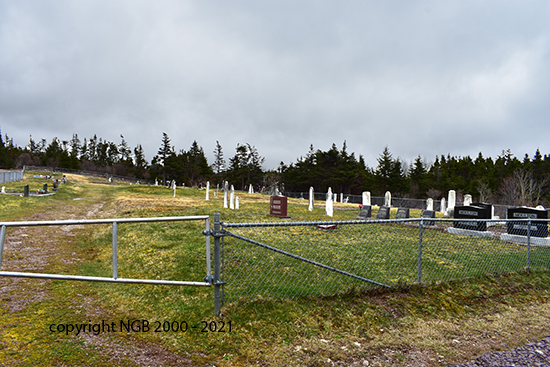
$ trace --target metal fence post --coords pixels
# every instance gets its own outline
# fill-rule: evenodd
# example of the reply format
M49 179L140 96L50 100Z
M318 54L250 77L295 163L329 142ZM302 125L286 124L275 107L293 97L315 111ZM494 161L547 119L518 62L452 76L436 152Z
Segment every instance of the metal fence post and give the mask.
M0 269L3 255L3 252L6 234L6 227L4 224L0 229Z
M529 272L530 268L530 247L531 227L531 219L530 217L528 222L527 237L527 269Z
M220 241L221 237L220 232L220 213L215 213L214 216L214 277L213 281L214 285L215 307L215 312L216 316L220 316L221 302L221 281L220 277L221 273L221 250Z
M418 284L421 284L422 261L422 246L423 222L423 218L422 218L419 223L419 236L418 257L418 269L417 280Z
M117 245L117 222L113 222L112 225L112 241L113 255L112 253L113 258L112 263L113 275L113 279L117 279L118 277L118 266Z

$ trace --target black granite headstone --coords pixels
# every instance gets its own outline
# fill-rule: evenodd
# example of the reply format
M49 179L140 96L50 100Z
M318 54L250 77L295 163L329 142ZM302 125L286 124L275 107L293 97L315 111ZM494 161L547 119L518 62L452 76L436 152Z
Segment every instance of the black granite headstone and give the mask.
M421 218L435 218L435 211L431 210L423 210L421 213ZM423 224L426 225L431 226L435 225L435 221L423 221Z
M486 208L474 206L456 206L454 210L454 219L485 219L486 212ZM484 221L453 221L453 227L458 228L479 231L487 231L487 223Z
M548 237L549 232L548 229L548 222L544 221L540 221L532 220L530 229L527 221L519 222L507 221L507 234L526 236L528 235L538 237ZM507 215L507 219L548 219L548 210L537 209L525 207L516 207L512 208L508 208Z
M475 202L477 203L472 203L471 206L473 206L480 207L485 209L485 211L483 219L492 219L493 207L493 205L491 204L483 203L479 203Z
M369 218L371 217L372 207L369 205L363 205L361 208L358 218L364 219Z
M398 208L396 215L396 219L406 219L410 217L409 215L410 212L409 208Z
M384 206L380 207L376 217L376 219L390 219L390 207L389 207Z

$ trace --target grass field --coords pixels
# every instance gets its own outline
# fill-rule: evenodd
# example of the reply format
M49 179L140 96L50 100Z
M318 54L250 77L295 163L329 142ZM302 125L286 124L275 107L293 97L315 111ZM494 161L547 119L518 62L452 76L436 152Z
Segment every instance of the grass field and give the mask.
M416 280L417 250L417 228L377 225L363 228L358 237L336 231L329 233L313 228L297 228L269 236L285 249L317 258L396 286L390 290L359 286L362 282L349 281L341 276L291 263L279 256L244 244L226 258L227 282L237 270L242 284L227 283L229 301L218 318L214 316L213 288L96 283L12 278L0 279L0 365L92 365L96 366L173 365L354 365L406 365L418 360L428 367L462 362L488 351L512 348L549 333L550 273L542 270L513 273L503 276L479 276L479 271L494 273L504 266L504 256L517 271L525 268L524 249L453 237L439 231L425 232L423 281L431 284L443 276L436 271L446 270L444 280L467 274L468 280L418 286L409 284ZM172 190L160 187L107 183L106 179L67 175L69 180L54 196L23 198L17 195L0 195L0 221L210 215L218 211L225 222L247 222L270 221L268 195L239 193L241 210L223 209L223 198L210 193L210 201L204 201L205 192L194 188L179 189L175 199ZM45 272L111 277L111 227L107 225L81 226L9 228L1 270ZM177 222L157 224L119 224L119 277L202 281L206 274L204 222ZM309 213L306 200L289 199L289 216L298 221L327 220L322 207ZM351 204L336 204L334 220L355 219L359 209ZM28 172L25 181L6 184L6 189L18 189L25 183L37 191L45 181ZM532 258L544 264L549 254L538 248ZM296 295L292 298L261 296L266 283L274 295ZM376 238L371 245L358 248L353 244L366 238ZM265 269L275 274L276 283L260 276ZM82 332L68 331L69 325L80 325ZM237 245L235 240L226 239L226 247ZM134 328L120 330L131 320ZM310 279L324 279L314 286ZM264 236L256 230L249 236ZM445 246L431 246L432 240Z

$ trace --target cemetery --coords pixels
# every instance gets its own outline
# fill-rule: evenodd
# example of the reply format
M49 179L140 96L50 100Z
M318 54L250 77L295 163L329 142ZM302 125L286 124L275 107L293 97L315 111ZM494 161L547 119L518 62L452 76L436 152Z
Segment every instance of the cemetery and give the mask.
M341 309L353 309L353 304L380 299L390 300L394 293L382 293L377 283L401 290L418 283L423 284L421 300L437 307L446 307L436 302L456 302L455 296L470 280L461 281L461 287L454 287L452 282L435 285L453 279L475 279L487 271L497 273L505 269L520 272L526 267L526 245L494 236L486 238L450 233L449 229L507 234L507 225L494 218L494 224L472 228L466 215L489 217L490 205L472 202L467 207L454 202L453 217L446 217L448 211L434 206L433 200L427 202L424 210L394 206L398 200L387 193L380 205L373 205L371 193L364 192L364 204L346 202L345 196L328 190L323 199L313 200L235 190L229 181L217 186L208 181L200 188L166 185L128 184L112 180L69 175L63 185L61 172L48 179L28 176L24 181L6 184L6 191L29 185L30 191L38 191L47 182L49 196L40 197L12 195L0 196L3 221L19 218L29 209L37 219L49 219L54 212L57 219L102 217L142 217L220 214L224 223L280 223L285 227L223 227L229 231L260 242L269 240L271 246L359 277L354 278L302 262L230 237L224 237L224 262L225 302L221 317L213 315L213 289L139 285L119 286L100 283L52 281L45 289L56 303L36 303L36 307L43 307L49 323L59 323L60 319L82 323L82 317L72 311L82 304L82 295L100 305L103 320L117 320L135 317L152 320L156 314L171 320L183 316L188 321L213 320L231 322L239 333L224 335L235 347L228 350L227 342L215 338L206 339L211 351L195 361L217 360L221 355L230 353L240 360L252 361L257 350L264 348L254 338L242 338L255 330L246 323L261 323L270 335L263 337L270 350L280 341L280 329L275 321L283 313L302 315L306 321L312 313L329 312L329 319L340 318ZM169 224L136 224L119 224L118 270L121 277L203 281L204 273L203 251L205 238L202 226L194 223ZM92 228L76 226L71 230L35 229L24 238L20 232L8 230L1 271L14 270L15 264L23 265L13 251L16 247L44 234L54 242L46 242L50 264L34 271L60 271L64 273L104 276L111 273L111 229L107 227ZM512 209L509 215L519 221L510 225L510 235L545 239L544 210ZM206 340L198 333L167 333L163 335L146 335L157 343L174 345L175 350L194 350ZM306 326L314 333L306 338L294 329L287 332L293 341L281 353L293 360L289 350L318 339L333 339L333 332L320 329L317 318ZM534 246L531 250L531 269L538 271L549 263L550 255L546 246ZM333 331L362 345L370 345L362 333L357 333L344 326ZM422 268L418 269L419 219L425 219L422 240ZM49 343L51 338L61 338L71 344L74 335L38 335L39 342ZM373 330L370 321L352 316L342 324L357 323L367 330ZM489 287L490 281L480 277L472 287ZM408 305L400 313L428 312L425 305L412 312ZM441 287L453 289L448 298L440 299ZM534 220L530 229L520 222L526 217ZM73 353L91 353L74 344ZM28 287L41 287L37 280L27 280ZM313 226L295 226L294 222L319 223ZM97 341L120 336L100 334ZM446 357L453 361L451 339ZM385 328L390 319L383 319L377 328ZM16 314L11 322L23 322L23 317ZM53 191L55 179L59 182L57 191ZM417 330L408 323L407 330ZM2 301L10 307L12 301ZM478 307L473 301L468 307ZM0 323L7 322L0 315Z

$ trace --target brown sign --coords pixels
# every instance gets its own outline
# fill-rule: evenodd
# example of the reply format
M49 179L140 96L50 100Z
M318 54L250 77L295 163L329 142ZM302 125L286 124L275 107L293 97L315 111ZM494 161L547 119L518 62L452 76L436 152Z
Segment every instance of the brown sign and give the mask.
M275 216L282 218L290 218L287 214L287 197L281 196L271 196L270 201L270 214L268 215Z

